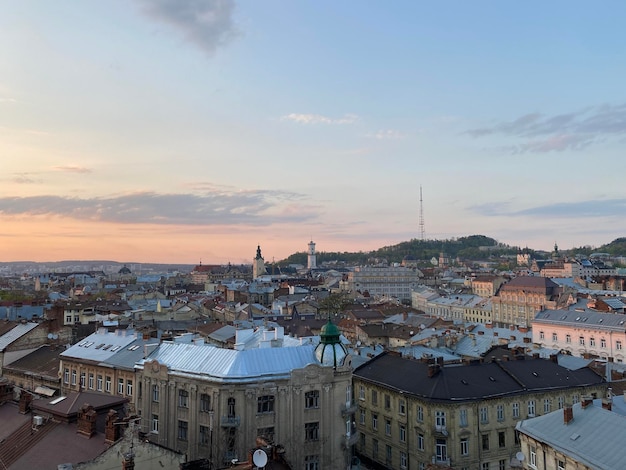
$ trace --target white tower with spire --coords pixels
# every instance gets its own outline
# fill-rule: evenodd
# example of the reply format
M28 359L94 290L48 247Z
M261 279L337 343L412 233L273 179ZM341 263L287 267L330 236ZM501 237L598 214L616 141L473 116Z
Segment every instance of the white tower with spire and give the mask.
M311 240L308 244L308 249L307 268L310 270L316 268L316 258L315 247L315 243Z
M265 268L264 261L261 252L260 245L258 245L256 255L253 261L252 270L253 279L255 279L267 273Z

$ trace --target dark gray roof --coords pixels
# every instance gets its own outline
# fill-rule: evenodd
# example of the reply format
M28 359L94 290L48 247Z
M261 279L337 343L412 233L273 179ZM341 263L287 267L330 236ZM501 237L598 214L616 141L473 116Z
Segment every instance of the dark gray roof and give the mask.
M577 327L577 328L588 327L612 329L616 329L620 331L626 331L626 314L614 313L607 313L588 310L581 311L575 310L544 310L537 313L533 322L535 324L558 324Z
M429 364L387 353L379 356L359 367L354 372L354 377L410 394L438 401L470 401L525 393L547 389L567 388L602 383L603 379L589 369L570 371L548 360L542 359L534 359L444 366L432 377L428 377Z

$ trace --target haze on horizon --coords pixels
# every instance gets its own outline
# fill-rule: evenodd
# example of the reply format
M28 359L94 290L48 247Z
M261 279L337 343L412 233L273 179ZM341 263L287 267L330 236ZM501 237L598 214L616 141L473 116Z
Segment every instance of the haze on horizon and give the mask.
M555 1L542 4L487 2L364 2L353 0L327 5L302 0L250 2L232 0L72 2L27 1L6 3L0 21L4 39L0 45L0 261L108 259L163 263L249 263L259 244L266 260L279 260L315 241L319 251L367 251L419 237L420 189L422 185L426 239L438 239L483 234L506 244L549 251L556 241L563 250L582 245L601 246L623 235L626 204L621 177L625 162L626 104L622 79L626 74L626 33L620 22L626 12L624 2Z

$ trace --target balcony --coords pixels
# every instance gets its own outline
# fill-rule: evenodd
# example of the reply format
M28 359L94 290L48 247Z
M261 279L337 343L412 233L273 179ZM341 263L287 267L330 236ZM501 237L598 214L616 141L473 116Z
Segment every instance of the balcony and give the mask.
M444 425L435 425L435 430L434 428L435 433L436 433L443 436L448 436L448 432L446 426Z
M239 427L240 425L240 417L238 416L222 416L221 419L221 427Z
M432 458L432 464L445 467L450 467L451 463L450 458L442 458L441 456L433 455Z
M341 406L341 411L342 417L346 417L354 414L357 410L357 404L352 402L353 403L343 403Z
M357 444L359 437L358 433L354 433L345 436L346 442L346 447L348 448Z

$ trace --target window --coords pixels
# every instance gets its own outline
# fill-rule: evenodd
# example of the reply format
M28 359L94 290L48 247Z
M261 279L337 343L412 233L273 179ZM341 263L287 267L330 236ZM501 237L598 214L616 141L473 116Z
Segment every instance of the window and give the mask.
M542 331L541 330L539 334L540 338L541 339L545 339L544 332Z
M359 424L361 425L365 425L365 409L361 408L359 410Z
M417 411L416 418L418 422L423 422L424 418L423 411L423 407L421 406L417 406Z
M188 391L184 390L179 390L178 395L178 407L184 408L188 408L188 399L189 395Z
M363 451L365 447L366 437L364 433L360 432L359 435L360 443L359 441L360 447Z
M127 380L126 383L126 395L128 396L132 396L133 392L133 384L132 380Z
M558 460L557 463L557 470L565 470L565 462L561 460Z
M513 418L519 418L520 414L519 407L519 403L513 403L512 406L512 414Z
M307 455L309 456L305 456L305 470L320 470L319 461L319 456L317 455Z
M391 399L390 395L386 394L384 396L384 403L385 409L389 410L391 407Z
M269 413L274 412L274 407L275 399L274 395L264 395L258 397L257 402L257 413Z
M464 427L468 425L467 414L467 409L460 409L459 420L459 425L462 427Z
M481 424L489 423L488 422L488 408L486 407L481 407L480 410L480 420Z
M360 385L359 388L359 399L361 400L365 400L365 389L363 385Z
M536 456L536 447L532 446L530 448L530 453L529 464L532 468L536 468L537 459Z
M88 378L88 388L92 390L94 389L94 375L93 373L89 373Z
M446 441L447 440L438 438L437 440L436 438L436 460L439 461L443 461L447 460L447 446Z
M535 415L535 401L533 400L529 400L528 403L528 416L530 417L534 417Z
M616 342L616 348L617 350L621 350L622 348L622 341L618 340Z
M399 413L399 414L403 415L406 414L406 403L404 399L400 399L398 403Z
M64 382L65 384L69 384L70 378L70 372L68 368L64 369Z
M417 444L418 450L423 451L424 449L424 435L420 433L418 433L417 438Z
M118 378L118 383L117 392L119 395L123 395L124 391L124 379L120 378L119 380Z
M504 421L504 405L500 404L501 405L497 405L497 420L500 422Z
M203 446L205 446L209 445L210 441L210 431L209 427L201 425L200 424L199 431L199 444Z
M405 425L401 424L399 426L399 438L400 442L406 442L406 429Z
M483 462L481 465L481 470L489 470L490 466L489 468L489 462Z
M211 404L210 395L203 392L200 396L200 411L203 412L209 412L211 409Z
M406 453L401 451L400 454L400 468L405 469L407 468L407 455Z
M506 470L506 460L504 459L500 459L502 460L499 460L498 470Z
M70 324L72 321L72 317L71 315L67 315L65 318L66 321L65 322L66 324Z
M386 445L386 461L387 465L392 465L392 449L390 445Z
M378 457L379 444L377 439L372 439L372 454L374 459L377 459Z
M378 416L377 414L372 414L372 428L375 432L377 430L377 426Z
M179 420L178 423L178 439L186 441L188 438L188 422L186 421Z
M579 345L580 345L584 346L585 344L585 338L582 336L580 336L579 339Z
M566 343L571 343L571 336L570 334L566 334Z
M443 411L438 410L435 414L436 428L439 431L444 430L446 426L446 421L445 412Z
M469 454L469 442L468 438L462 438L460 442L460 451L461 455L466 456L470 455Z
M557 333L552 333L552 340L556 342L557 340L558 342L558 337Z
M105 390L107 393L111 393L112 382L111 377L107 376L105 380Z
M547 398L545 400L544 398L544 402L543 411L545 415L551 411L551 405L550 400L551 399Z
M308 441L317 441L319 438L319 422L312 422L310 423L305 423L305 440Z
M227 402L228 412L228 417L235 417L235 408L236 401L235 403L235 398L231 397L230 397Z
M387 436L391 436L391 420L386 418L385 419L385 433Z
M575 404L579 402L579 395L575 394L573 395L572 396L572 403Z
M601 348L606 348L606 340L605 338L601 338L600 342Z
M152 398L153 402L159 402L159 387L157 384L153 384L155 385L152 385Z
M158 434L159 430L159 419L158 415L154 414L152 415L151 428L151 432L154 433Z
M560 396L558 399L558 409L562 409L564 406L564 397Z
M80 387L84 388L86 385L86 376L84 372L83 371L80 375Z
M593 337L591 337L589 341L590 342L590 346L593 347L595 346L595 338Z
M482 434L481 437L482 449L485 450L489 450L489 435L487 434Z
M314 390L305 393L305 408L308 409L312 409L319 408L319 397L320 395L318 390Z
M96 382L97 386L97 391L98 391L102 392L103 388L103 379L102 375L98 375L97 378Z
M506 447L506 435L505 431L502 431L498 432L498 442L499 448L503 448Z
M372 390L371 395L371 402L373 405L377 405L377 392L376 390Z

